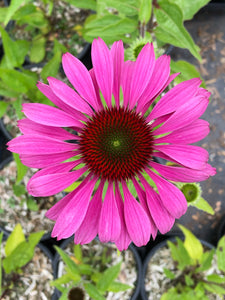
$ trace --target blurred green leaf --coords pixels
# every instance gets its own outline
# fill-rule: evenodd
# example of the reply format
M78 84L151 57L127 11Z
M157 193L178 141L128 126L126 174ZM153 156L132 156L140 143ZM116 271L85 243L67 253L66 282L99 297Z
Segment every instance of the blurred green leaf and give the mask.
M195 201L188 203L192 206L196 206L195 207L212 215L214 215L215 212L214 211L210 204L203 198L201 197Z
M176 261L178 264L178 268L181 270L183 270L186 266L191 264L190 257L185 247L184 246L183 242L178 238L175 240L177 241L177 245L176 245L170 241L168 241L168 245L171 251L171 255L174 261Z
M170 270L166 268L163 269L163 270L167 278L172 279L176 278L175 277L175 274Z
M204 283L204 285L205 289L212 293L217 294L223 296L221 295L225 295L225 288L224 288L221 286L216 284L212 284Z
M13 20L18 21L22 19L24 17L35 12L36 12L37 8L34 4L28 3L28 4L21 6L15 13L12 18Z
M111 283L108 289L108 291L110 291L116 293L121 291L125 291L132 288L132 286L130 286L130 285L115 281Z
M44 59L45 55L45 49L46 41L45 37L41 36L36 36L32 41L31 45L30 54L29 54L31 62L38 63L42 61Z
M22 99L21 95L14 101L12 101L12 105L15 110L16 114L18 119L22 119L24 116L23 112L22 111Z
M200 261L200 266L196 269L196 273L201 272L208 270L211 266L214 253L215 253L215 249L212 249L212 250L205 252L204 252Z
M194 16L200 9L200 8L204 6L211 1L209 0L173 0L173 4L174 3L179 6L183 14L183 20L191 20ZM162 1L164 0L160 0Z
M217 259L217 263L219 270L223 271L224 273L225 271L225 236L224 236L222 237L221 237L217 245L216 251Z
M3 23L5 19L5 15L6 16L8 11L8 7L0 7L0 23Z
M133 16L138 15L139 8L139 4L140 5L138 0L126 0L128 1L120 0L104 0L104 2L107 7L116 9L118 11L119 15L129 16ZM147 0L142 0L145 1Z
M184 28L183 23L183 17L180 8L176 5L164 0L160 5L160 8L155 8L154 11L157 21L158 25L154 31L157 38L165 43L168 43L181 48L187 48L200 62L201 58L199 52L200 50L198 46L196 45L186 29Z
M16 249L19 244L25 241L25 237L22 229L21 224L17 224L12 232L9 236L6 242L5 249L5 254L7 258L15 249Z
M4 26L6 26L14 14L24 2L24 0L11 0L10 3L10 4L8 8L7 13L5 17L4 24Z
M53 57L43 68L41 72L41 75L42 79L46 81L49 76L55 77L57 74L58 73L61 61L61 52L56 52Z
M137 20L133 20L129 18L122 18L116 15L108 15L102 17L96 18L88 19L88 22L85 22L84 28L82 30L83 36L88 42L92 42L94 38L96 38L99 36L108 44L112 43L117 40L121 39L124 41L130 39L126 37L126 34L130 34L136 31L137 31Z
M2 246L3 232L0 232L0 295L2 295L2 256L1 252L2 254L2 250L1 248Z
M77 274L79 274L79 268L71 258L60 248L56 246L55 247L56 251L58 252L64 262L68 267L71 271Z
M2 100L0 102L0 118L4 115L6 111L9 104L10 103L7 103ZM1 93L1 87L0 89L0 95Z
M103 272L101 277L97 284L97 288L103 292L107 290L112 283L118 276L120 271L121 263L121 262L117 264L110 267Z
M183 226L179 224L178 226L182 231L185 236L184 246L186 249L189 255L193 260L195 263L199 260L200 260L203 254L203 247L201 243L188 229Z
M14 91L5 85L6 84L1 81L0 82L0 95L3 96L11 98L16 98L21 94L18 92ZM1 100L0 104L2 102Z
M28 197L26 200L26 203L29 210L34 211L38 211L39 209L38 205L37 204L33 198L32 197Z
M105 297L102 296L98 290L93 284L89 283L84 283L84 286L85 290L91 298L91 299L96 300L105 300Z
M178 72L182 73L175 78L176 83L179 83L183 81L198 77L202 79L203 81L201 85L204 88L206 88L206 86L203 79L200 74L197 70L195 66L186 61L178 60L180 61L174 62L172 59L170 65L172 73L180 73Z
M25 15L21 20L20 18L20 24L27 24L33 27L37 28L42 29L46 27L49 27L49 23L47 18L45 17L44 13L40 10L39 10L29 14Z
M24 195L26 193L26 189L25 189L24 185L20 184L22 185L18 185L14 184L13 186L13 190L14 194L18 197Z
M76 259L80 262L82 262L82 250L80 245L78 244L76 245L75 243L74 248L74 255Z
M223 283L225 283L225 277L217 274L211 274L207 276L207 280L210 281L214 282L215 283L220 283L218 284Z
M152 11L152 0L140 0L139 3L140 1L139 12L139 17L138 17L140 22L146 24L148 23L151 17Z
M24 177L27 172L28 168L27 166L23 165L20 159L19 154L15 153L13 153L13 156L16 163L17 169L17 175L16 184L20 183L21 181Z
M13 41L5 30L0 26L0 31L2 38L4 51L4 55L3 59L1 63L1 67L5 66L8 68L18 67L22 65L24 61L25 57L28 52L29 48L29 42L24 40Z

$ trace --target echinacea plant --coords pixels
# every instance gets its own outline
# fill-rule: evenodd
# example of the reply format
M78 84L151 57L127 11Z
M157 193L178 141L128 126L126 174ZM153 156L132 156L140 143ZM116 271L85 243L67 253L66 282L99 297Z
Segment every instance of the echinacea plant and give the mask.
M59 108L37 103L23 104L23 111L26 117L17 123L23 135L9 141L8 146L10 151L19 153L22 163L32 168L40 169L30 180L27 186L28 192L35 197L55 195L77 181L78 186L51 208L45 216L56 221L51 235L59 240L75 234L74 242L82 244L90 242L98 235L101 242L114 242L119 250L127 249L132 240L136 246L146 245L152 235L154 239L158 230L163 234L170 230L176 219L180 218L187 210L187 202L183 193L171 182L198 182L216 174L215 169L208 164L208 152L199 146L191 145L205 137L209 132L209 125L207 121L199 119L208 106L210 93L200 86L201 80L196 78L180 83L164 94L149 114L148 109L178 74L170 75L170 57L166 55L155 58L153 44L147 43L141 50L136 61L124 61L124 50L122 41L114 42L110 50L100 37L92 42L92 57L93 67L89 72L80 61L69 53L64 54L62 61L64 71L73 88L58 79L48 77L48 84L38 83L39 90ZM153 157L163 158L176 164L171 166L159 164Z

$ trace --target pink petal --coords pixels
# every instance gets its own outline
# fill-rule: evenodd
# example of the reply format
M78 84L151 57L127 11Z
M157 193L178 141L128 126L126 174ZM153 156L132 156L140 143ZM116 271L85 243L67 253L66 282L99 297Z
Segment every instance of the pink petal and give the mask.
M100 89L108 107L112 107L112 101L111 103L112 98L113 84L113 62L111 54L107 46L101 38L97 38L99 39L94 39L92 45L92 59L93 67L97 82Z
M162 234L164 234L170 230L174 224L175 218L171 216L163 204L161 199L160 197L147 182L144 178L144 177L140 175L139 177L146 191L147 201L148 206L152 217L156 226Z
M21 154L35 154L33 155L41 154L45 154L60 153L74 150L78 148L78 145L76 144L67 143L56 139L46 137L46 136L27 134L28 135L25 135L19 136L8 142L8 149L12 152L18 153Z
M73 89L68 86L63 82L55 78L49 77L48 76L48 80L50 87L55 95L68 105L78 111L85 113L89 115L92 115L93 111L86 101L77 94Z
M149 165L162 175L164 177L169 180L173 181L182 182L197 182L202 181L207 179L211 176L215 175L216 173L215 169L213 168L208 164L207 163L205 168L200 170L195 170L183 167L179 167L163 165L154 162L150 162Z
M172 144L170 145L156 145L155 144L154 149L160 151L166 155L170 157L179 163L187 167L195 169L201 169L205 168L207 162L209 157L208 153L205 149L198 146L188 145Z
M154 131L154 134L157 135L161 134L182 128L189 125L190 124L201 116L205 111L208 105L208 99L200 96L197 96L192 98L184 104L180 106L175 113L171 115L163 125Z
M151 233L154 240L155 238L158 230L152 218L151 213L148 207L146 195L146 193L141 187L138 183L136 179L134 177L132 180L135 188L137 192L138 196L138 198L142 206L145 210L148 215L151 225Z
M144 92L138 100L138 106L137 111L140 112L145 105L146 104L152 99L153 100L155 95L162 89L166 83L169 77L170 73L170 57L166 55L161 55L155 62L154 70L151 77L150 83L147 87ZM151 104L150 102L149 105Z
M123 105L124 107L128 107L129 103L131 86L131 80L133 75L134 65L135 67L135 62L131 61L127 61L123 64L122 71L122 75L121 82L123 94Z
M175 111L180 106L185 103L197 93L198 87L201 83L201 81L199 78L195 78L182 82L174 87L162 97L158 103L155 106L152 111L150 115L148 116L147 121L148 122L161 116Z
M87 171L87 166L82 168L74 171L43 175L38 177L39 178L31 178L27 186L27 189L30 194L36 197L49 196L56 194L60 192L69 186L73 183L86 171Z
M121 230L121 222L119 213L114 193L113 189L113 185L110 181L108 187L108 188L103 202L99 221L98 233L100 241L104 243L110 241L114 242L115 241L119 238Z
M64 129L63 128L48 126L39 124L32 121L26 118L18 121L18 126L20 130L23 134L32 134L45 135L45 136L57 139L64 140L75 140L76 138L76 136L75 135L70 133Z
M67 77L76 90L80 95L82 97L97 111L99 107L98 102L96 98L95 90L89 73L85 66L81 63L81 61L69 53L65 53L63 56L62 60L63 68Z
M26 103L24 104L23 105L23 111L27 118L37 123L39 123L43 125L61 127L66 127L73 126L82 127L82 124L75 118L61 110L58 109L44 104L38 103Z
M122 184L124 195L124 215L128 233L135 245L139 247L147 244L150 239L151 231L151 226L149 218L143 207L141 205L133 196L128 189L125 182L122 182Z
M124 53L123 42L121 41L117 41L119 42L114 42L111 48L111 53L113 61L114 71L114 77L113 90L113 94L115 98L116 106L119 107L120 103L120 88L121 82L122 68L124 61Z
M150 80L152 75L155 63L155 56L154 51L153 44L146 44L142 49L138 56L134 66L133 75L131 81L131 85L129 105L130 109L134 109L133 108L137 102L137 100L142 94L149 83Z
M38 169L47 167L54 164L62 162L66 160L75 156L76 156L76 151L67 151L69 152L56 153L49 155L50 154L38 155L40 154L35 155L21 154L20 157L22 163L27 166L31 168L38 168Z
M150 170L150 169L146 168L146 172L152 179L155 183L157 187L163 206L165 207L172 217L177 218L179 218L186 212L187 208L187 202L182 192L176 187L173 184L162 178Z
M49 85L44 84L40 82L38 82L37 86L40 91L51 101L58 107L67 113L71 115L79 120L81 120L85 119L83 114L75 109L68 105L55 95L51 89Z
M53 237L57 237L58 240L63 238L67 238L74 234L77 230L83 221L85 217L90 201L91 196L96 182L97 181L92 179L85 185L84 185L82 189L80 189L64 208L59 216L56 221L55 225L53 229L52 234Z
M59 201L46 212L45 216L50 219L56 221L57 219L60 215L62 211L67 205L75 196L78 192L79 191L86 185L90 178L88 175L79 185L77 188L68 194Z
M155 143L170 143L185 144L189 144L194 143L206 137L210 131L209 127L209 123L205 120L197 119L190 124L177 130L175 130L171 133L165 136L155 139Z
M99 87L97 82L93 68L90 71L89 69L89 73L91 77L94 87L96 95L96 96L98 102L99 108L99 110L104 108L104 107L101 100Z
M126 225L124 217L124 205L123 201L119 188L118 183L116 183L115 190L115 196L119 213L120 214L121 226L121 230L119 238L115 241L115 243L119 251L121 251L126 250L129 246L131 242L131 239L127 231Z
M87 212L85 216L85 218L82 223L78 229L75 233L75 235L74 240L75 244L81 244L81 245L89 243L97 236L98 231L98 227L100 216L102 204L102 193L105 181L101 181L99 186L88 207Z

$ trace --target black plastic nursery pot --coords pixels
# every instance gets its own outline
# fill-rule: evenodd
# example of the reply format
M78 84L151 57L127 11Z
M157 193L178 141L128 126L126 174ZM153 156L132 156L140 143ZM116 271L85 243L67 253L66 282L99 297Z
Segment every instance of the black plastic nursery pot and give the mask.
M11 152L7 150L6 145L7 142L12 138L11 136L6 129L3 123L2 119L0 119L0 170L4 168L4 166L8 164L9 162L13 160L13 157Z
M151 299L155 300L154 298L150 298L151 292L152 291L147 292L146 287L146 277L148 269L148 267L151 263L151 260L156 253L162 249L162 248L167 247L167 242L169 241L174 242L176 241L176 237L181 238L179 239L184 240L184 236L182 234L178 233L179 234L175 234L169 235L169 234L159 237L159 242L156 241L155 243L149 251L144 260L143 265L143 270L142 277L143 275L141 282L142 282L141 291L141 299L143 300L147 300ZM214 245L206 241L202 240L200 240L203 246L204 246L209 249L213 249ZM166 268L168 267L166 264ZM163 261L163 256L162 259ZM156 298L159 299L161 298Z
M135 262L136 265L137 279L135 283L135 287L133 293L129 299L130 300L141 300L140 291L141 293L142 279L142 272L143 274L142 262L139 254L136 247L132 244L130 244L129 249L124 251L131 251L133 255ZM54 279L60 278L59 277L59 273L62 272L62 264L60 267L60 256L57 252L53 260L53 265ZM63 250L65 250L67 246L71 243L73 243L74 238L73 236L63 241L60 247ZM53 300L57 300L61 297L61 292L56 289L56 293L54 294L54 298L51 299ZM97 237L94 239L100 243ZM102 245L106 245L108 244L104 244ZM124 300L126 299L122 299L120 300Z

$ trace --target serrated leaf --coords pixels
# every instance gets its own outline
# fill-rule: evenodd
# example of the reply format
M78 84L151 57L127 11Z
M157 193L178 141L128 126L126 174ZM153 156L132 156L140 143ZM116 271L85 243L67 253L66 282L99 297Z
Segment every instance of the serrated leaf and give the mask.
M186 48L199 60L201 60L201 57L199 53L200 49L194 42L190 35L183 25L183 17L182 12L178 6L169 2L165 0L160 4L160 8L155 8L154 11L157 21L158 25L154 31L157 38L165 43L169 43L175 46L182 48Z
M41 76L43 80L47 80L47 77L52 76L50 77L55 77L57 74L59 70L59 68L61 61L61 52L56 52L58 53L55 53L52 59L48 61L48 62L43 68L41 72Z
M217 259L217 263L219 270L223 271L224 273L225 271L225 236L223 236L219 241L217 245L216 251Z
M17 169L17 175L16 184L18 184L23 179L27 172L28 168L27 166L23 165L19 157L19 154L15 153L13 153L13 156L16 163Z
M71 258L60 248L56 246L55 247L56 251L58 252L64 262L68 267L71 271L77 274L79 274L80 273L79 268Z
M110 267L104 271L100 279L97 284L97 288L102 291L106 291L112 283L117 277L119 275L121 264L121 262L117 264Z
M125 291L130 289L133 288L133 287L127 284L126 284L119 282L115 281L111 283L108 289L108 291L110 291L114 293L120 292L121 291Z
M196 13L204 6L211 1L209 0L173 0L173 4L174 3L179 6L182 12L183 16L183 20L191 20Z
M185 236L184 246L186 249L189 255L193 260L195 263L199 260L200 260L203 254L203 247L201 243L188 229L183 226L179 224L178 226L182 231Z
M84 286L85 290L91 298L91 299L96 300L105 300L105 297L103 297L96 287L93 284L89 283L84 283Z
M202 79L203 81L201 85L204 88L206 88L206 86L200 74L197 70L195 66L186 61L181 60L174 62L172 59L170 65L172 73L180 73L181 74L174 79L176 83L179 83L184 81L187 80L198 77Z
M200 268L199 266L196 270L196 273L201 272L208 270L211 266L212 261L214 253L215 253L215 249L213 249L209 251L203 253L200 263Z
M170 241L167 242L169 247L170 248L172 257L174 261L178 262L178 268L182 270L186 267L186 266L191 264L190 257L185 247L184 246L183 242L178 238L177 239L177 245L176 245Z
M152 0L140 0L139 9L139 13L138 18L141 23L147 24L149 21L151 17L152 11Z
M25 237L23 232L21 224L17 224L12 232L9 236L6 242L5 249L5 253L6 257L7 257L16 249L19 244L25 241Z

